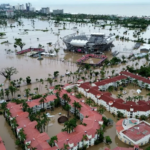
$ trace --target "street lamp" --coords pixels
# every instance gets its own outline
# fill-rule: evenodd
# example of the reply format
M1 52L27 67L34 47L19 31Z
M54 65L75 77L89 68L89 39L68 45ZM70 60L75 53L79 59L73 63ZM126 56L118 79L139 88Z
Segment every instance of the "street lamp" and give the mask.
M109 110L110 112L110 108L113 104L113 102L111 101L109 101Z
M86 93L86 97L87 97L87 93L89 90L90 89L85 89Z
M100 94L97 94L97 105L98 103L98 98L102 97L101 96Z

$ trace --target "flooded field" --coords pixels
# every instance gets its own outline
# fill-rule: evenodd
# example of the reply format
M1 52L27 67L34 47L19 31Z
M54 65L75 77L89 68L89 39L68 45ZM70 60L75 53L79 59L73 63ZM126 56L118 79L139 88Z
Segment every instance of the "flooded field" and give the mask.
M52 20L50 23L47 21L42 21L36 18L34 27L30 19L22 19L23 23L23 26L18 26L18 24L14 22L10 22L6 28L0 28L0 32L6 32L6 36L4 39L0 39L0 43L7 41L11 44L1 44L0 57L1 62L0 65L0 69L7 67L14 67L18 70L17 74L12 76L12 80L16 80L20 78L24 79L28 76L30 76L33 84L27 86L25 81L22 82L22 87L16 92L14 96L10 95L11 98L16 97L19 93L24 99L24 91L27 87L31 89L31 93L35 93L34 89L38 87L38 93L42 94L48 91L49 86L50 86L48 82L44 81L44 83L39 82L35 79L45 79L50 76L53 77L54 71L59 71L59 75L61 75L65 76L62 80L58 77L57 81L53 81L52 85L60 84L64 84L70 82L74 82L78 80L75 76L67 77L66 78L65 74L67 71L74 72L78 69L78 67L75 62L85 54L71 53L73 52L63 51L66 47L62 40L63 37L70 34L77 33L77 31L72 28L77 27L80 33L102 32L108 35L111 33L117 35L128 37L133 40L136 40L133 36L133 30L128 30L128 34L124 35L123 32L128 29L122 27L115 29L109 30L109 26L105 27L105 29L102 29L91 24L86 24L66 23L66 28L67 29L63 30L63 24L57 27L54 24ZM56 52L56 57L42 57L45 58L41 61L38 61L37 58L32 58L27 56L27 54L19 56L15 54L16 50L14 47L15 38L21 38L25 45L23 49L39 47L38 46L40 43L47 52L51 50L54 51L54 48L60 48L58 55ZM102 150L106 147L114 148L118 146L123 147L130 147L122 142L117 138L115 131L115 124L118 118L114 118L108 111L104 113L105 116L114 120L113 126L106 129L105 136L109 135L114 143L107 145L103 143L89 148L89 150ZM104 54L110 59L112 58L112 52L117 51L121 52L116 56L123 57L121 55L128 56L132 53L140 53L140 49L136 50L133 50L134 42L117 40L113 42L114 45L115 46ZM15 137L10 128L6 122L3 116L0 116L0 135L4 141L7 150L21 150L15 146ZM62 110L61 108L57 108L52 112L48 112L52 115L55 115L54 119L50 121L46 128L46 131L49 135L51 137L59 133L63 127L63 125L56 123L59 116L59 112L66 115L66 111ZM135 68L142 66L148 62L144 59L133 61L129 61L125 64L120 64L113 66L108 66L105 69L105 77L111 76L114 69L115 73L114 74L118 73L124 69L129 65ZM136 96L136 90L140 88L135 86L133 91L133 85L129 85L125 90L127 91L127 95L123 95L123 100L128 96ZM9 83L4 77L0 76L0 83L4 83L3 87L4 89L8 87ZM148 27L147 31L142 31L142 35L144 39L147 38L148 40L150 31ZM147 92L146 90L142 89L141 95L147 100L146 96ZM97 63L100 59L89 59L88 62L93 63ZM116 96L120 93L117 90L112 93ZM14 24L15 28L10 28L10 24ZM100 73L101 69L100 67L95 69ZM47 32L43 32L42 29L47 29ZM51 41L52 46L47 45ZM17 51L21 51L19 47L17 47ZM23 34L26 29L27 33ZM100 74L97 78L101 78Z
M4 141L5 146L7 150L21 150L21 148L17 147L15 144L16 138L13 132L3 116L4 115L0 115L0 136L1 136L3 141Z
M96 63L100 62L101 59L93 58L89 58L89 59L84 62L84 63L91 64L98 64Z

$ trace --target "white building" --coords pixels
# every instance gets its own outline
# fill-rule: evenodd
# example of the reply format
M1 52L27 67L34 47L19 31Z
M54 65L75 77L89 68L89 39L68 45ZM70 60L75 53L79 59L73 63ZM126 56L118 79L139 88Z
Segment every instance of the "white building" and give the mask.
M47 8L41 8L41 13L45 14L49 14L50 12L50 11L49 7L45 7Z
M123 142L129 145L137 145L142 146L148 143L149 143L150 135L150 124L144 121L140 121L136 119L131 119L132 118L128 119L124 119L120 120L116 123L116 133L119 139Z

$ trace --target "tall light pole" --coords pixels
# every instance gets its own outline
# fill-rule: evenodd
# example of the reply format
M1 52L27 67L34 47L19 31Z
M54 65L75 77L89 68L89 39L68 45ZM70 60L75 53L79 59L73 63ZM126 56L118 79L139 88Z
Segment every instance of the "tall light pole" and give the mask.
M98 103L98 98L102 97L101 96L100 94L97 94L97 105Z
M87 93L89 90L90 89L85 89L86 93L86 97L87 97Z

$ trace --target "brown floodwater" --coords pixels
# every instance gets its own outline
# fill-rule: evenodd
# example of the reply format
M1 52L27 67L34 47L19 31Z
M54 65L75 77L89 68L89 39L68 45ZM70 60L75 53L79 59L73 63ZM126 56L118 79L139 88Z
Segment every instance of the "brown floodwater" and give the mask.
M76 26L80 33L104 32L107 36L111 33L117 35L128 37L133 40L136 40L133 36L133 30L128 30L128 34L124 35L123 33L126 29L122 27L116 30L116 29L109 30L109 26L102 29L99 27L95 27L90 24L83 25L79 24L71 23L66 23L66 30L62 30L63 28L63 24L57 27L52 21L49 25L48 21L35 19L35 26L33 27L30 19L22 19L24 26L17 26L17 23L11 20L8 20L8 26L5 28L0 28L0 32L6 32L6 35L4 39L0 39L0 43L8 40L10 44L1 44L0 57L1 62L0 65L0 69L13 66L18 70L17 74L12 76L12 80L16 80L20 78L20 77L24 79L28 76L30 76L33 84L27 86L25 82L21 82L22 87L16 93L14 96L15 98L20 93L24 99L24 91L27 87L31 89L31 93L35 92L34 88L38 87L38 92L42 94L43 93L47 92L47 88L49 85L46 81L42 84L43 83L36 82L36 79L46 79L50 73L53 78L53 71L59 71L59 75L65 75L66 72L69 71L73 72L77 70L78 67L75 62L85 54L81 54L64 51L66 48L62 40L62 37L77 32L71 29ZM25 54L19 56L15 55L15 50L14 46L15 38L21 38L25 45L23 49L31 47L37 47L40 43L46 51L52 50L56 47L61 49L60 50L56 57L42 57L45 58L41 61L38 61L37 58L33 58L29 57ZM104 52L109 59L113 58L111 52L119 51L118 57L121 57L122 55L127 56L132 53L140 53L140 49L136 50L133 50L134 42L128 41L117 40L113 42L114 46L108 52ZM15 137L12 132L10 128L6 122L3 116L0 116L0 135L3 139L5 143L7 150L19 150L15 144ZM140 60L129 61L125 64L120 64L113 66L107 66L105 75L106 77L112 75L112 70L115 70L115 74L120 72L124 68L129 65L135 68L142 66L147 63L144 58ZM106 129L105 135L109 135L114 142L107 147L113 148L117 146L130 147L117 139L115 132L115 122L118 120L112 116L108 111L104 113L105 116L114 120L114 125ZM54 120L49 123L54 125L48 126L46 130L50 137L60 132L63 127L62 125L57 123L58 114L60 110L63 115L67 113L59 108L49 114L55 115ZM72 77L64 77L61 82L58 77L57 82L53 82L53 85L60 84L64 84L68 82L74 82L78 79ZM92 150L96 150L100 149L102 150L108 146L103 143L88 149ZM4 77L0 76L0 83L4 84L3 89L8 87L9 83ZM142 31L142 37L148 39L150 30ZM126 89L130 96L135 93L130 86ZM94 69L97 71L101 72L101 67ZM142 89L142 93L143 97L146 93L146 91ZM10 24L17 27L13 28L8 27ZM48 42L52 42L52 47L48 46ZM28 29L27 34L23 34L25 29ZM46 32L41 31L46 29L46 28L50 31ZM18 52L20 49L18 46L17 48ZM8 50L13 53L7 53ZM115 96L119 93L114 93ZM59 36L56 34L59 33ZM97 77L100 78L100 75ZM139 87L135 87L135 89Z
M150 92L149 91L145 89L141 89L139 86L132 84L133 85L130 84L128 85L126 86L128 87L123 87L123 91L121 93L120 88L121 87L123 86L118 87L118 88L117 92L116 90L113 90L112 95L114 98L117 98L118 94L122 94L122 97L120 97L124 100L126 100L126 98L130 96L131 97L140 96L138 95L142 96L143 96L143 100L148 101L148 96L146 95ZM137 92L137 90L141 90L141 92L139 95ZM125 93L127 94L124 94Z
M100 62L101 59L93 58L89 58L89 59L84 62L84 63L93 64L98 64L96 63Z
M45 132L51 137L55 136L59 133L62 132L63 127L64 129L64 124L62 124L58 123L58 118L61 116L66 116L67 118L67 111L63 110L62 107L58 107L60 108L55 108L54 111L46 111L51 114L49 115L54 115L54 117L52 118L50 118L50 120L46 127L46 128ZM69 117L70 115L69 119L70 119L74 118L73 114L69 113ZM78 120L77 123L78 126L80 124L80 120ZM61 113L61 115L58 114Z
M1 136L3 141L4 141L5 146L7 150L21 150L21 148L17 147L15 144L16 138L13 132L3 116L4 115L0 115L0 136Z

